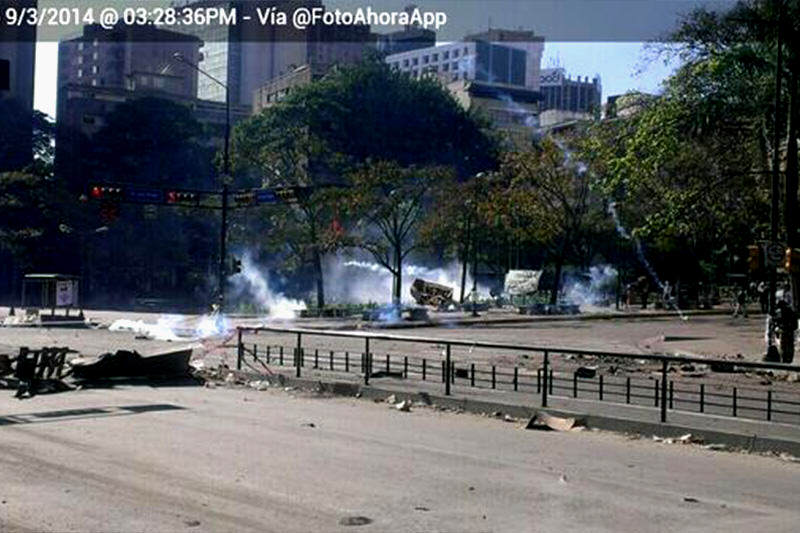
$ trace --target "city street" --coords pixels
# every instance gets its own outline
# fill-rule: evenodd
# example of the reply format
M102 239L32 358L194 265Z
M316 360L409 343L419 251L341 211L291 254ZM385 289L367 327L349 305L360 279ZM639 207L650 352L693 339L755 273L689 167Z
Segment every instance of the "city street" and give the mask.
M662 444L594 431L564 433L525 431L514 423L472 415L457 415L420 407L403 414L384 403L342 398L322 398L295 392L189 387L125 387L45 396L22 402L0 395L0 525L3 532L54 531L362 531L796 531L800 465L760 456L714 452L691 446Z

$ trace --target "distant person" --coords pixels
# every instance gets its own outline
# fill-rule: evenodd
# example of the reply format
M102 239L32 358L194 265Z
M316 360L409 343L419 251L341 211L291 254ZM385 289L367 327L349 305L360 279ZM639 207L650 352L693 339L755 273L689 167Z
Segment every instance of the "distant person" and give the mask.
M669 281L665 281L662 287L662 303L664 310L672 308L672 287Z
M768 312L769 295L765 281L761 281L758 285L756 289L760 306L761 312L765 314Z
M741 314L743 318L747 318L747 293L745 287L740 287L738 291L735 296L735 307L733 315L734 319Z
M642 301L642 305L641 307L643 310L647 308L647 305L649 297L650 287L646 277L640 277L638 282L639 284L639 289Z

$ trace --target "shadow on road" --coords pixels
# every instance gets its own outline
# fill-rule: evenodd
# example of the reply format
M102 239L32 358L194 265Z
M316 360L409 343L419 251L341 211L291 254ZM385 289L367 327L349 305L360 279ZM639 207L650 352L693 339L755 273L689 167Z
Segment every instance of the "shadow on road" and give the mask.
M131 415L152 412L182 410L186 408L177 405L169 404L141 404L143 405L116 406L70 409L0 416L0 426L52 422L67 420L79 420L115 416Z

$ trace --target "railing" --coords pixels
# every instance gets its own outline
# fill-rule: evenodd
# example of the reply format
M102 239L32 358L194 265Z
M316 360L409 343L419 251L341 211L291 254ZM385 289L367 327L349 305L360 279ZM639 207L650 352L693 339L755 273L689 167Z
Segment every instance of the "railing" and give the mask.
M292 366L298 378L307 365L316 370L362 374L365 385L374 377L416 378L423 381L440 380L446 396L451 394L452 385L457 383L471 387L540 394L542 407L547 407L550 396L606 401L659 408L661 422L666 422L669 409L800 424L800 387L762 387L726 380L669 379L671 373L686 365L709 365L709 375L747 371L777 371L788 376L800 377L800 366L775 363L740 361L656 354L640 354L425 337L409 337L386 334L269 327L238 327L237 369L256 361L262 365ZM642 378L636 372L631 375L583 366L556 371L554 363L570 359L583 358L612 363L657 364L652 376ZM386 354L385 359L375 360L375 344L379 341L404 344L432 345L443 348L439 356L397 355ZM484 361L474 355L474 350L488 350L522 354L535 367L498 365L490 359ZM335 350L304 347L303 340L311 337L334 338L363 343L363 349ZM260 332L293 336L293 343L261 345L245 343L245 336ZM454 358L453 349L468 348L467 357Z

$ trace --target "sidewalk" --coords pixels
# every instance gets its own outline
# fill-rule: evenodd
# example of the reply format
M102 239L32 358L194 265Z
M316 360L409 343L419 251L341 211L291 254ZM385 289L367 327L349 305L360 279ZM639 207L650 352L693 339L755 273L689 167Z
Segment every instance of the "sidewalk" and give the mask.
M548 396L547 412L557 416L582 418L589 427L611 431L672 438L690 433L707 443L722 444L729 448L760 452L783 452L800 457L800 425L796 425L671 410L667 412L667 423L660 423L660 412L658 408L555 396ZM537 394L476 388L452 385L450 396L445 396L443 384L438 382L384 378L371 378L369 387L363 384L363 376L314 370L303 368L303 378L295 378L292 368L271 367L282 384L302 388L315 388L337 395L383 399L394 393L398 401L406 399L474 413L502 413L518 418L529 418L541 409L541 396ZM254 379L264 379L269 377L245 372L245 376Z

